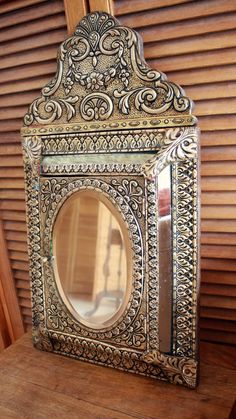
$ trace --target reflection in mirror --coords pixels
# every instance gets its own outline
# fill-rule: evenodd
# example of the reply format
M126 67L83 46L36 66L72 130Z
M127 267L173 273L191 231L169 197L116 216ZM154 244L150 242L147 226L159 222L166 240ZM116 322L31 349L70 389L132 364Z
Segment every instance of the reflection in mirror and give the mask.
M56 220L53 232L53 244L54 266L58 288L65 303L71 312L83 323L94 328L102 328L111 324L122 314L129 296L128 276L130 278L131 254L131 247L125 224L119 213L106 197L94 191L81 191L68 198L60 210Z
M172 251L171 218L171 167L167 166L158 176L158 208L159 218L158 222L159 236L159 284L160 305L159 316L160 350L163 352L171 352L171 343L172 307Z

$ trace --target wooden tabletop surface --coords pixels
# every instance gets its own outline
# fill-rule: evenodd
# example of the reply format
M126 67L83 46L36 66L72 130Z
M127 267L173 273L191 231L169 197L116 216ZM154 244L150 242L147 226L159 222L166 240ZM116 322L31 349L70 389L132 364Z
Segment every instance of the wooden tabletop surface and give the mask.
M53 354L36 350L32 345L30 334L26 334L13 345L0 353L0 419L15 418L19 419L23 418L36 419L40 418L61 419L104 419L114 418L118 419L131 418L147 419L151 418L164 419L227 419L231 413L231 419L236 418L232 410L236 394L236 347L201 343L201 361L200 384L196 391L152 379L127 373L112 369L94 365Z

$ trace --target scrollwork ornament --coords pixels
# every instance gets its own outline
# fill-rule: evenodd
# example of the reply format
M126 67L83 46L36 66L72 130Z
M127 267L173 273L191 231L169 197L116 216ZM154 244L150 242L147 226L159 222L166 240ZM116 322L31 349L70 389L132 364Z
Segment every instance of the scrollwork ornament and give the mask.
M166 135L164 136L162 146L156 155L150 159L143 165L142 170L145 176L151 179L156 177L166 166L178 161L188 160L196 158L197 152L197 141L198 137L196 128L180 127L178 128L174 128L166 130Z
M33 328L33 343L36 348L40 350L48 351L52 351L53 350L53 346L51 340L49 336L49 333L47 329L41 325L40 324L37 328Z
M131 207L135 212L136 213L138 218L141 218L142 214L143 200L143 191L136 180L132 180L124 179L121 182L115 179L111 181L112 186L116 187L118 191L122 194Z
M113 111L113 103L111 99L107 94L103 93L90 93L92 94L86 96L82 101L80 105L80 109L82 118L88 121L97 120L104 120L108 119L111 115Z
M159 366L164 373L167 377L169 381L173 382L175 384L184 384L192 388L196 387L196 382L197 362L193 359L189 358L177 357L169 356L158 351L153 351L144 355L143 359L146 363L154 365Z
M78 96L71 96L64 98L58 98L54 97L49 99L50 98L41 97L35 100L30 106L28 113L25 115L24 120L25 125L31 125L34 121L40 124L52 124L55 120L60 119L63 114L63 106L65 110L68 122L75 114L75 105L78 101Z
M32 173L35 177L39 175L39 165L41 152L41 148L42 142L40 137L38 136L31 136L29 137L25 137L23 142L22 143L23 148L25 152L25 157L27 161L30 165L32 169Z
M82 120L107 120L113 113L124 118L133 110L139 111L143 116L151 115L152 116L165 115L169 110L173 110L176 115L181 114L189 115L191 110L191 101L185 96L183 91L178 85L167 81L165 75L158 71L150 69L145 62L142 53L141 41L137 34L131 29L121 26L116 19L105 13L94 12L82 19L73 36L65 40L60 47L58 55L58 66L56 76L42 90L42 95L31 104L23 122L28 126L34 123L47 124L66 119L67 123L70 119ZM84 68L91 69L86 72Z

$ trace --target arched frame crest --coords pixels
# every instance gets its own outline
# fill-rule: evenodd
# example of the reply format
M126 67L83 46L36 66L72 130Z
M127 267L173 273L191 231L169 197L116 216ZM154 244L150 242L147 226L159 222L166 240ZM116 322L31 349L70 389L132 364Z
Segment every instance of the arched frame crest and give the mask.
M119 24L115 18L103 12L93 12L82 19L72 36L64 41L58 50L58 63L56 75L42 90L40 97L34 100L25 116L22 130L27 201L30 271L32 286L33 329L34 343L38 348L145 375L192 387L196 387L197 369L197 321L199 204L198 179L198 131L196 127L196 118L191 114L192 102L178 85L168 81L163 73L150 69L144 60L142 41L136 32ZM136 267L133 293L127 309L114 326L102 332L90 329L71 317L58 292L54 276L49 232L53 230L53 222L58 203L64 202L75 190L98 190L111 195L117 208L128 221L127 226L133 242L134 262ZM167 354L160 351L159 326L159 273L158 198L157 181L159 173L168 165L171 169L172 186L173 310L172 326L173 338L171 353Z
M116 19L106 13L94 12L83 18L77 27L73 36L65 40L60 47L58 53L58 66L56 76L42 90L41 96L32 102L24 119L24 124L28 126L35 124L52 124L115 120L125 119L132 115L132 119L151 118L159 116L163 117L190 116L192 104L190 99L185 96L183 90L177 85L168 81L163 73L150 69L144 60L143 55L142 41L134 30L120 25Z

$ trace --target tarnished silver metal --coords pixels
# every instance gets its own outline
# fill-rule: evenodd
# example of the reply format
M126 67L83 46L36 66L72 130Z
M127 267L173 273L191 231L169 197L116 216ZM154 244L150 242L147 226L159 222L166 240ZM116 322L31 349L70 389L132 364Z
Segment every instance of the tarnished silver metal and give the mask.
M198 134L195 117L191 115L191 102L179 86L167 80L164 74L148 67L143 58L141 40L135 31L120 25L118 21L106 13L95 12L86 16L77 27L73 36L62 43L58 55L58 68L55 78L43 88L41 96L32 103L24 119L24 126L21 131L23 144L27 201L27 213L30 272L32 284L33 334L35 346L41 349L120 369L166 380L191 387L196 387L197 367L197 317L199 203L198 186ZM101 329L90 328L73 316L64 303L57 287L53 268L52 241L52 231L58 211L71 195L82 190L92 190L103 194L120 213L125 224L132 244L132 288L126 308L111 326ZM159 308L164 302L159 299L159 285L158 201L157 176L167 166L171 166L172 241L172 257L173 287L172 302L173 306L172 325L172 347L169 354L160 351L159 327Z

